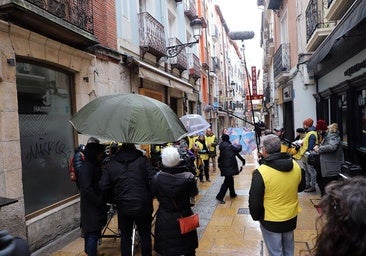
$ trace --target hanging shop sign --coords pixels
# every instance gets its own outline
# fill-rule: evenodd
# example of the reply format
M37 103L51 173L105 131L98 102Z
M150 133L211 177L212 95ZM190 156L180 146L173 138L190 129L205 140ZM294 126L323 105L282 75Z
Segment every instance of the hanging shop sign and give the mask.
M256 66L252 66L251 68L252 78L252 92L253 96L257 95L257 79L256 70Z

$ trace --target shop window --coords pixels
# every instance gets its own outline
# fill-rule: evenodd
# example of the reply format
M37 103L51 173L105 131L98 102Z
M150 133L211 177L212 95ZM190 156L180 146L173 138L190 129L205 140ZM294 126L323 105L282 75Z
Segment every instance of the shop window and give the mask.
M347 104L347 99L346 94L345 94L338 96L338 107L340 111L338 112L340 116L338 120L339 120L340 130L342 134L342 141L344 145L347 145Z
M359 146L361 150L366 151L366 89L359 91L357 98L357 102L360 109L360 115L361 123L360 140L360 144Z
M78 193L75 183L70 181L68 173L68 160L74 148L73 135L73 131L71 126L68 121L71 116L71 102L70 91L72 75L71 74L40 65L22 62L18 60L16 67L17 71L16 75L19 119L20 141L21 148L22 168L23 185L25 206L25 211L27 215L55 204Z

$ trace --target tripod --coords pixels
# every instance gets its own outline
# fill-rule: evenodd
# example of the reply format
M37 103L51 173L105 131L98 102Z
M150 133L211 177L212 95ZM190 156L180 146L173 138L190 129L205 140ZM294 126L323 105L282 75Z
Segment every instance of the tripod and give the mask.
M112 204L109 204L109 208L110 207L107 214L107 222L104 228L103 228L101 237L104 238L119 238L120 236L120 231L118 230L114 230L109 226L111 221L116 213L117 212L116 205ZM106 234L107 229L108 230L112 233L110 234Z
M102 231L101 238L115 238L116 239L121 237L120 231L117 227L117 231L111 227L110 226L112 220L117 211L116 205L112 204L108 204L110 208L109 209L107 215L107 222ZM134 254L135 256L137 247L140 245L140 239L137 227L135 223L133 225L132 236L131 241L132 239L132 246L131 250L133 256ZM152 217L152 227L154 227L156 218L156 212L155 212ZM154 238L154 235L152 231L151 234ZM109 231L108 234L106 234L107 230ZM101 239L99 241L100 245L101 243Z
M102 231L101 238L113 238L116 239L121 237L120 231L117 227L117 231L111 227L110 226L112 220L117 211L116 205L112 204L108 204L110 208L109 209L107 215L107 222ZM136 225L134 222L133 226L132 235L132 255L135 255L135 251L138 246L139 246L140 242L140 240ZM101 239L100 239L99 243L101 244ZM108 234L105 233L109 230Z

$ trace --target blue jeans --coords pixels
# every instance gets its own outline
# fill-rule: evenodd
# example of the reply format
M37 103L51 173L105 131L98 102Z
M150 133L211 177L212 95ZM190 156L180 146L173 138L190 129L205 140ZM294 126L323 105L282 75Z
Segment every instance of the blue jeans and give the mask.
M88 232L84 234L84 249L85 253L89 256L97 256L97 251L98 241L100 237L101 234L100 231L97 231L93 232Z
M261 230L264 241L266 246L268 250L269 256L294 256L294 233L293 231L282 233L277 233L266 230L261 224L260 226Z

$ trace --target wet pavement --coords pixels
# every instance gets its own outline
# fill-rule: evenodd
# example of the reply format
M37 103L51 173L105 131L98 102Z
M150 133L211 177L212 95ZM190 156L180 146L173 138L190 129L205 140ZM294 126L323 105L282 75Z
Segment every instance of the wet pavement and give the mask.
M210 175L211 182L199 183L199 194L196 198L196 204L193 209L200 216L200 227L198 228L199 242L199 246L196 252L196 256L247 256L262 255L266 256L267 254L262 238L258 222L252 220L248 208L248 197L251 180L252 171L256 168L257 164L255 154L244 156L247 164L239 175L235 177L235 187L238 197L231 199L228 194L224 199L227 203L223 204L218 203L215 198L223 181L223 177L221 177L219 171L213 172L211 165L210 168ZM320 193L319 191L312 193L299 193L300 205L302 209L298 217L298 224L295 233L295 255L304 255L313 247L316 235L316 219L319 215L314 206L320 200ZM53 256L82 256L87 255L83 252L84 244L84 240L80 237L50 255ZM119 239L114 237L109 238L103 237L100 245L98 249L98 255L105 256L120 255L119 250ZM117 224L116 217L114 215L104 235L113 235L117 230ZM139 247L137 244L135 255L141 255L139 251ZM155 202L155 210L157 207L157 202ZM153 251L153 256L158 255Z

